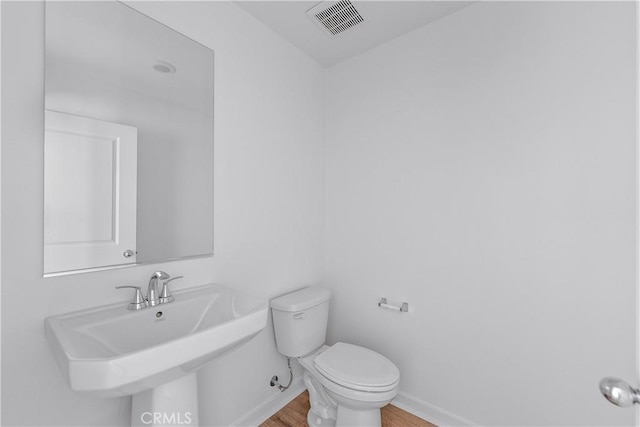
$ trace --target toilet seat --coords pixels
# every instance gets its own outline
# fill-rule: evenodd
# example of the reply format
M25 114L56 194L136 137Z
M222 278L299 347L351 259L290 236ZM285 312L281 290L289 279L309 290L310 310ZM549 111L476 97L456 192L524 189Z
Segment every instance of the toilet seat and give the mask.
M329 381L335 384L352 390L371 393L382 393L396 389L399 382L399 371L395 365L385 357L372 350L351 344L339 342L317 356L314 364L318 372Z

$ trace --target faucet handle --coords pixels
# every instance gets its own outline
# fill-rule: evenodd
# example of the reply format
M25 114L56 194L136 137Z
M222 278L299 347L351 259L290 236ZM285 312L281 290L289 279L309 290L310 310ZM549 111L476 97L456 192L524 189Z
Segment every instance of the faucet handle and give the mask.
M169 290L168 284L172 281L174 280L183 278L185 276L178 276L171 278L163 282L163 286L159 300L160 304L172 302L175 299L171 294Z
M131 288L135 289L135 294L134 299L127 307L128 310L138 310L146 307L146 303L145 299L142 294L140 287L136 286L122 285L124 286L116 286L115 289L127 288Z
M152 278L156 278L161 280L168 279L171 277L169 274L163 271L155 271L151 277Z

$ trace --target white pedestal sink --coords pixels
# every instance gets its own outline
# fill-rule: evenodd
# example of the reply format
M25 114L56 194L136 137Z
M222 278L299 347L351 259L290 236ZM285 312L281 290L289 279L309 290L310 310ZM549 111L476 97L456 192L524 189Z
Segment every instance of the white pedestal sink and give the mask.
M132 425L181 425L198 426L196 370L208 362L229 352L252 338L266 326L269 303L220 285L205 285L198 287L174 292L175 302L135 311L128 310L125 302L47 318L45 322L46 335L58 365L72 390L107 397L133 395Z

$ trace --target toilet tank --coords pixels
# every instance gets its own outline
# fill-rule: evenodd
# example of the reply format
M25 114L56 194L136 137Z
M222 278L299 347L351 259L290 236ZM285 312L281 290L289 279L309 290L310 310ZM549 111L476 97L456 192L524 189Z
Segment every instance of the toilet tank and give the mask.
M326 336L330 295L330 290L319 287L308 287L271 300L270 305L272 312L277 348L280 353L289 357L300 357L310 353L324 344Z

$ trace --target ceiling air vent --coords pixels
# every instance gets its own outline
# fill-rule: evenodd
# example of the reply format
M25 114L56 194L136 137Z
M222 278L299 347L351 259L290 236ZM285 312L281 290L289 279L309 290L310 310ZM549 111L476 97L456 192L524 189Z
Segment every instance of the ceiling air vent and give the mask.
M365 21L363 14L348 0L341 0L337 1L324 1L315 6L306 13L330 35L335 36L348 30Z

